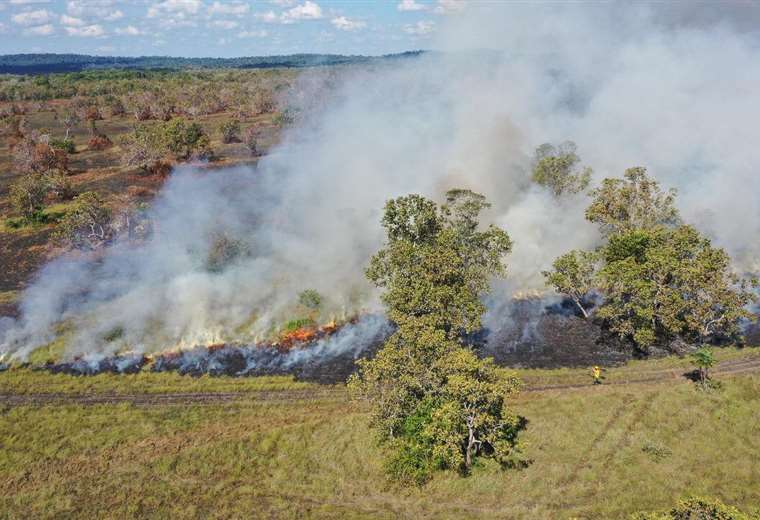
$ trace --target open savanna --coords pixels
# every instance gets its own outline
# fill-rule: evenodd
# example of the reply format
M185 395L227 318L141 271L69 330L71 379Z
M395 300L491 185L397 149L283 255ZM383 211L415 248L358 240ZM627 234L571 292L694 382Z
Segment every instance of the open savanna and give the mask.
M63 252L51 239L57 223L73 203L72 199L48 203L41 222L25 222L14 212L9 199L9 187L23 175L14 165L12 144L14 140L0 132L0 266L0 315L15 315L21 294L39 268L47 261ZM74 195L93 190L103 198L107 206L116 212L136 202L149 203L165 181L163 176L146 174L138 168L125 167L122 163L124 151L120 145L138 122L130 111L123 115L111 116L101 102L103 119L96 122L98 132L104 134L113 142L113 146L104 150L90 150L87 145L91 135L87 121L81 121L71 128L70 135L76 150L68 156L68 176ZM255 115L243 115L232 106L223 111L186 118L200 124L208 138L213 155L206 167L219 167L254 163L278 141L281 128L276 119L278 112L272 111ZM0 112L12 106L22 106L25 111L22 116L26 129L58 139L65 137L64 114L73 110L71 98L60 98L37 103L31 101L13 102L0 102ZM253 155L242 142L224 143L220 132L221 124L234 119L240 122L241 133L251 127L256 137L258 152ZM251 72L251 77L259 81L284 82L292 79L294 73L285 70ZM139 84L139 89L160 90L169 88L154 78ZM77 88L86 89L88 82L86 78L72 81ZM201 83L200 79L189 77L187 89ZM93 95L80 97L94 100L102 98ZM154 118L142 124L158 124ZM107 84L108 88L117 88L118 84Z
M382 472L383 450L375 442L364 405L349 401L341 385L325 387L284 377L254 378L193 378L161 373L75 377L15 368L0 374L0 394L58 394L58 401L0 406L0 518L392 518L624 518L634 511L666 509L678 498L690 494L711 495L752 513L760 502L760 374L754 366L760 357L757 349L728 349L719 351L720 366L715 377L722 387L704 392L681 375L691 367L688 359L671 358L633 363L606 371L607 384L592 387L587 370L518 370L527 386L512 405L528 422L522 435L524 468L503 470L490 462L481 463L468 478L443 472L421 489L389 483ZM119 404L84 404L66 396L166 393L235 392L234 399L203 404L190 398L169 404L129 401Z

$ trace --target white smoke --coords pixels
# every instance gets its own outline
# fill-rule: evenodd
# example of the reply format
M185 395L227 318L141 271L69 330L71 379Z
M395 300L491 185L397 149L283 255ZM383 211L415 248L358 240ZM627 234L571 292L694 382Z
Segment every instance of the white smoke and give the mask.
M507 229L516 244L508 260L510 279L495 287L492 310L516 291L544 289L540 273L562 251L595 245L598 231L583 219L584 195L557 200L530 183L530 161L535 147L544 142L575 141L584 163L595 168L595 179L621 175L627 167L643 165L666 187L677 187L682 215L728 250L742 270L757 271L760 230L760 148L756 143L760 77L758 35L731 4L719 11L708 7L697 17L669 5L477 3L447 18L435 43L442 51L353 72L310 121L288 132L283 143L255 169L241 168L203 173L179 167L153 206L156 235L145 247L117 246L98 261L59 259L46 267L24 297L21 320L0 325L0 350L21 358L53 336L56 323L65 322L70 330L69 354L131 350L139 352L263 335L286 316L299 291L312 287L327 296L331 313L374 307L376 295L364 280L363 271L371 254L382 244L381 211L386 199L413 192L439 199L448 188L465 187L484 193L494 205L485 218ZM220 273L203 268L213 236L221 231L244 241L249 253ZM113 342L102 338L117 329L124 332ZM489 321L501 319L491 311Z

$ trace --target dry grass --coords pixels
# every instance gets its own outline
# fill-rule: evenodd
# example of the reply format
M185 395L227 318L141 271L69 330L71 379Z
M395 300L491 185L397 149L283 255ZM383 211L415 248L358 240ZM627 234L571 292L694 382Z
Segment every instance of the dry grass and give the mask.
M691 385L658 385L602 386L560 394L555 392L523 394L514 405L528 420L523 457L532 462L525 470L503 470L490 463L481 464L469 479L443 472L423 489L403 488L387 483L381 469L382 451L374 442L363 409L339 400L269 404L250 401L200 406L98 406L20 407L5 410L0 423L0 487L0 518L117 518L134 517L167 518L620 518L635 510L666 508L678 497L691 492L715 496L748 510L760 503L760 375L725 377L722 390L706 393ZM231 381L245 386L247 380Z

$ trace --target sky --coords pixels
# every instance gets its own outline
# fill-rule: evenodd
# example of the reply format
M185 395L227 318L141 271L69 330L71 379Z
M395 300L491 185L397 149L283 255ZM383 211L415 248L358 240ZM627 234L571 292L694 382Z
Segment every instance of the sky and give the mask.
M0 54L29 53L72 53L127 56L160 55L191 57L229 57L299 53L327 53L375 55L430 48L436 31L447 18L461 13L468 5L461 0L210 0L0 0Z

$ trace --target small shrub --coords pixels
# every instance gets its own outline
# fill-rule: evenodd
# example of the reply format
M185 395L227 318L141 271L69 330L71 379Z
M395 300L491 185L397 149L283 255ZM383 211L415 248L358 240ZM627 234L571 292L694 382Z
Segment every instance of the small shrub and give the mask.
M273 121L276 125L280 127L284 127L293 124L295 120L295 117L293 111L287 108L286 110L278 112Z
M246 245L240 240L232 238L224 234L219 234L212 239L206 263L207 269L211 272L222 272L225 268L246 253Z
M112 141L104 134L94 134L88 141L88 149L93 150L100 151L105 150L113 146Z
M51 170L45 177L48 193L59 200L67 200L73 197L74 193L69 177L63 172L59 170Z
M256 131L254 127L248 127L244 132L243 137L243 141L245 145L248 149L250 153L254 156L258 154L258 144L256 136Z
M111 225L112 217L111 210L105 205L103 200L95 192L86 192L76 197L72 206L61 221L56 234L57 239L70 247L80 249L95 249L111 240L113 230Z
M311 289L307 289L300 293L298 299L299 303L308 309L312 310L316 310L320 308L322 304L323 300L322 296L315 290Z
M49 146L54 149L61 150L69 154L74 154L76 151L75 145L72 139L68 138L64 138L62 139L50 139Z
M708 346L703 346L692 354L692 358L697 368L699 383L705 386L709 379L709 369L713 367L715 363L714 355L712 349Z
M47 179L43 175L32 173L23 176L11 185L9 190L10 202L14 210L23 217L30 220L38 219L45 205L45 200L49 187Z
M298 318L296 319L290 320L283 325L281 332L285 334L293 332L302 329L312 327L315 325L314 321L310 318Z
M658 462L672 455L672 451L666 446L653 441L646 441L642 447L642 451Z
M719 500L701 497L691 497L678 502L675 507L666 512L637 513L631 516L631 520L751 520L750 516L733 507L726 505Z
M219 128L222 138L222 142L226 144L235 143L240 142L240 122L236 120L230 120L222 123Z

